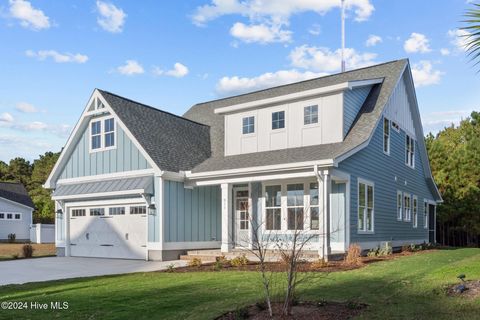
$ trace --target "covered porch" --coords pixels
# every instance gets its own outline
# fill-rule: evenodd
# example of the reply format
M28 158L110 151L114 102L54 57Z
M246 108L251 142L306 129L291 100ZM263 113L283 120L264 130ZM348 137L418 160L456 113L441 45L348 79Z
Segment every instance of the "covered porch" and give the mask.
M209 261L217 255L234 256L247 253L259 246L267 248L273 253L281 247L286 248L294 243L302 246L302 254L308 255L307 260L322 258L327 260L344 253L349 246L350 176L332 167L324 168L313 166L308 170L301 170L261 175L246 175L241 177L218 179L205 179L194 181L195 185L210 185L215 184L221 186L221 250L213 250L189 252L187 256L198 256Z

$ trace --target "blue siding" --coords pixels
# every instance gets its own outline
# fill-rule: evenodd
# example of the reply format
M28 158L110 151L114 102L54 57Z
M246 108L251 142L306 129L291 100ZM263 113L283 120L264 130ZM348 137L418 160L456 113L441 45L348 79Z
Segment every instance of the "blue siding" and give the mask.
M151 168L147 161L121 128L117 125L116 130L117 148L105 151L90 153L89 150L90 145L89 136L89 127L86 128L71 155L60 176L61 179L72 178L119 172L138 170Z
M193 189L185 189L183 183L165 180L164 183L164 224L165 242L207 241L221 241L221 191L219 186L213 186L197 187Z
M367 147L343 161L339 165L339 169L351 174L350 242L404 240L426 239L428 235L427 231L424 227L423 216L423 199L434 199L429 190L424 174L417 143L415 147L415 170L405 165L405 131L397 132L391 129L391 146L390 155L383 154L383 133L382 120L378 124L370 143ZM357 205L358 191L358 177L374 182L374 234L361 234L357 233L358 213ZM410 193L418 197L418 227L413 229L413 213L411 222L397 221L397 190Z
M347 90L344 94L344 137L348 133L359 111L366 99L371 89L371 85L351 90Z

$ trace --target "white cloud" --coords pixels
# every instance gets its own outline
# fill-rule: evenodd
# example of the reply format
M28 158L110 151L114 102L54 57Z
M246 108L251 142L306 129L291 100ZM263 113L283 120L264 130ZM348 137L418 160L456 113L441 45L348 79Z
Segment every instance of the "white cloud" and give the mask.
M258 42L263 44L275 42L290 42L292 32L287 30L282 30L280 25L267 25L263 23L255 25L249 25L249 26L239 22L236 22L230 30L230 34L234 37L239 39L247 43Z
M321 26L318 24L313 24L309 30L307 31L311 34L315 36L316 36L320 35L321 31Z
M36 107L29 103L25 102L18 102L15 108L19 111L25 113L35 113L40 111L36 108Z
M340 70L341 66L341 49L337 49L336 51L332 51L328 48L303 45L304 46L297 47L292 50L289 57L293 66L318 72L326 72L331 73ZM375 64L374 60L377 55L373 53L358 53L352 48L345 48L345 57L347 68L355 69Z
M43 29L47 29L51 26L50 24L49 17L44 14L42 10L34 8L29 1L21 0L9 0L10 8L9 7L10 15L14 18L20 20L20 24L22 27L31 29L37 31Z
M137 61L133 60L127 60L124 65L118 67L117 70L120 74L127 75L131 75L142 74L144 73L144 69Z
M317 73L308 71L304 72L300 72L296 70L282 70L275 72L268 72L255 77L240 77L236 76L230 77L222 77L217 84L216 89L217 92L220 96L233 95L280 85L296 82L310 79L326 75L325 73Z
M450 51L448 48L442 48L441 47L440 52L442 56L446 56L450 55L451 52Z
M375 46L383 41L381 37L377 35L372 35L374 34L370 35L369 36L365 43L366 46L369 47Z
M464 51L467 49L469 40L469 35L470 37L471 33L465 30L459 29L452 29L447 32L447 36L450 38L450 42L457 50Z
M110 3L105 2L101 1L96 2L97 9L100 15L97 19L97 23L106 31L114 33L122 32L125 21L127 14L121 9Z
M429 43L429 39L423 34L413 32L410 36L410 38L405 41L404 46L404 50L408 53L426 53L431 51Z
M53 59L54 62L59 63L78 63L82 64L88 61L88 56L82 54L60 53L54 50L41 50L36 52L31 50L28 50L25 52L26 56L36 58L43 61L49 58Z
M444 128L453 125L451 124L458 125L461 120L465 119L470 116L471 112L474 111L474 107L469 109L464 109L452 110L433 112L423 115L422 116L422 123L424 128L424 132L427 133L429 132L436 133Z
M434 70L433 66L431 62L427 60L423 60L418 63L412 66L412 73L415 85L418 87L427 86L437 84L440 82L441 78L445 73L438 70Z
M173 69L165 71L158 67L154 67L152 73L157 76L165 75L180 78L186 76L189 72L189 68L184 65L178 62L176 64L175 62Z
M12 123L14 120L13 116L9 113L5 112L5 113L0 114L0 124L1 122L6 123Z

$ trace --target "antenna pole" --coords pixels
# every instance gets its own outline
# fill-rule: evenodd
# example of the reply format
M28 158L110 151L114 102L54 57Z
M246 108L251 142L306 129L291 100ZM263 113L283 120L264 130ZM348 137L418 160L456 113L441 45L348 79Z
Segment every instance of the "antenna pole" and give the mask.
M345 48L345 0L341 0L341 43L341 71L342 73L345 72L345 58L344 54Z

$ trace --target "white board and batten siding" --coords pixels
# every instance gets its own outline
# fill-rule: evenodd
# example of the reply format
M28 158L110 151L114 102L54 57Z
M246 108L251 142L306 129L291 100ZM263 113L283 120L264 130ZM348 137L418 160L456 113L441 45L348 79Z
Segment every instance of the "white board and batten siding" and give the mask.
M252 109L247 111L229 114L225 115L225 156L274 150L340 142L343 140L343 92L335 94L258 109ZM304 107L318 105L318 123L305 125L304 122ZM272 130L272 112L285 111L285 128ZM255 116L255 132L248 134L242 134L242 118L251 116Z
M33 209L2 198L0 198L0 213L5 213L5 218L0 220L0 240L8 240L8 235L12 233L15 234L17 240L30 240L30 225L32 222L32 213ZM21 215L20 219L5 219L7 214L19 214Z
M402 77L390 97L384 112L385 117L390 120L396 123L408 134L415 139L416 139L415 129L409 99L407 92L405 81L404 77Z

